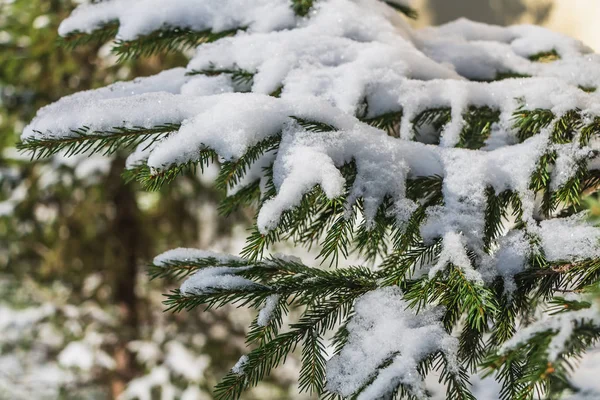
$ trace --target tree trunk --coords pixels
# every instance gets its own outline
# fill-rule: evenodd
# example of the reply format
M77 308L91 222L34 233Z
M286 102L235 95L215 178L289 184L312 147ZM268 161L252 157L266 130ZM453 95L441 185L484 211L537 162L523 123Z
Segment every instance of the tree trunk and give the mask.
M115 398L124 391L126 385L136 374L135 358L127 348L127 344L138 337L139 316L138 311L138 301L135 290L138 271L138 263L140 259L140 246L142 234L139 217L139 210L136 203L135 194L129 185L125 185L120 175L124 167L124 160L118 157L112 164L107 183L107 198L114 207L114 216L113 225L110 231L114 235L109 242L109 251L106 258L109 263L107 267L113 280L113 298L118 307L120 323L118 333L118 342L115 347L113 356L116 363L116 367L110 383L112 397Z

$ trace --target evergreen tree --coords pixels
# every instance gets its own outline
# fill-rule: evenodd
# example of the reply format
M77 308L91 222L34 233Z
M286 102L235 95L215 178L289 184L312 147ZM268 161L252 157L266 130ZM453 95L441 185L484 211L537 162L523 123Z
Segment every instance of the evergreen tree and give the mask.
M600 111L596 105L600 58L578 41L534 26L496 27L463 20L421 31L412 30L400 14L417 16L404 0L194 0L129 2L112 0L79 7L59 28L63 44L70 47L116 37L114 52L123 60L186 48L198 47L187 67L165 71L155 76L67 97L41 110L23 132L20 147L40 158L64 151L69 155L135 149L128 159L125 176L155 191L184 172L216 163L221 167L214 184L228 193L220 208L225 215L244 205L257 205L256 223L239 258L192 249L176 249L156 257L149 271L153 278L187 278L164 302L171 311L239 304L260 310L247 335L249 350L215 388L219 399L234 399L263 379L295 349L301 347L300 389L328 398L428 398L424 378L436 370L449 399L472 399L469 376L481 371L500 383L500 399L560 398L578 391L569 378L575 360L597 341L600 334L600 313L592 296L600 275L600 231L587 218L583 199L597 191L599 180L597 134L600 130ZM268 254L271 244L286 239L299 246L318 246L317 266L310 266L295 258ZM304 310L298 320L282 328L283 317L292 307ZM359 266L346 266L350 254L359 258Z

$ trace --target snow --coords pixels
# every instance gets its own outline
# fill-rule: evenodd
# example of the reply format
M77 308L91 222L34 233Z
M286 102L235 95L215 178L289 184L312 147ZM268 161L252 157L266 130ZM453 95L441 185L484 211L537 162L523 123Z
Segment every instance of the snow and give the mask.
M498 248L492 257L487 258L483 264L481 273L486 281L491 281L498 275L503 278L505 291L511 293L516 289L516 284L514 280L514 276L523 271L527 264L529 256L533 253L530 242L522 230L513 230L498 240Z
M488 284L500 276L508 293L515 289L514 276L525 269L531 255L541 251L549 262L571 263L600 257L600 229L587 223L584 215L544 220L530 182L541 156L555 151L557 157L551 171L551 190L559 190L578 172L579 164L597 168L600 142L554 144L551 126L525 140L520 140L513 118L518 109L548 109L558 118L577 108L587 123L600 113L599 93L585 93L580 87L597 88L600 84L600 57L577 40L530 25L498 27L461 19L438 27L414 30L391 8L376 0L318 0L305 19L294 15L288 0L174 0L167 3L157 0L110 0L81 6L61 25L60 35L92 31L116 20L119 24L118 40L132 40L160 29L187 29L217 32L239 29L234 35L198 47L186 68L177 68L158 75L70 96L40 110L22 134L22 140L72 138L81 127L108 135L116 127L145 128L174 123L173 131L150 146L142 142L127 161L128 167L146 163L154 174L197 159L200 151L212 148L222 161L237 161L253 146L267 139L280 138L279 148L259 158L229 195L250 183L267 179L264 167L271 164L276 195L263 202L257 217L258 229L265 234L277 227L284 212L299 204L303 196L318 185L330 200L346 195L347 210L362 199L364 219L369 227L384 199L389 198L399 223L406 222L419 204L406 198L406 180L435 174L442 177L443 205L429 207L419 233L427 245L441 238L441 253L423 272L433 277L452 263L476 284ZM440 309L424 309L418 316L408 309L398 288L379 288L356 301L348 345L327 364L328 389L347 397L374 379L358 398L382 398L400 383L419 397L425 390L416 369L420 359L439 350L454 360L457 343L442 329ZM155 258L154 265L162 266L213 257L215 265L195 272L179 288L184 295L202 295L217 290L242 290L258 284L238 274L248 268L223 266L241 259L193 249L174 249ZM509 190L518 195L523 207L523 226L515 230L507 220L501 238L487 250L484 239L487 192L491 189L497 194ZM573 318L595 318L590 309L546 319L522 329L502 349L507 350L543 329L555 330L548 357L556 359L571 331ZM490 136L479 150L457 148L467 123L465 113L475 107L488 107L499 112L498 120L490 125ZM451 117L436 138L431 126L415 127L415 121L424 111L447 107ZM158 367L131 385L131 396L146 397L150 385L161 385L170 390L164 371ZM402 111L398 139L360 120ZM256 321L261 327L268 323L280 298L269 296ZM253 76L247 88L240 88L231 73L212 75L211 70L241 71ZM334 126L334 132L309 132L294 117ZM340 167L354 161L358 173L348 193ZM556 52L560 59L547 63L529 59L542 52ZM533 78L488 82L504 74L527 75ZM247 358L242 357L232 371L242 374ZM473 266L470 250L480 265ZM279 98L269 95L281 89ZM423 127L425 136L415 134Z
M84 344L80 342L71 342L61 352L58 356L58 362L63 366L69 368L78 368L87 371L91 369L94 364L93 355L88 347Z
M119 31L117 37L122 40L132 40L139 36L148 34L155 30L166 27L173 28L186 28L197 31L210 30L214 33L244 27L250 30L257 31L280 29L292 26L295 21L294 15L286 0L174 0L166 4L161 0L112 0L93 4L80 5L69 17L62 22L59 28L59 33L63 36L76 32L84 32L89 33L113 21L119 21Z
M443 236L442 249L437 262L429 271L429 277L434 278L437 273L445 269L448 264L451 264L461 269L464 274L466 279L479 283L483 283L480 273L474 270L471 261L467 255L465 246L464 239L460 234L454 232L450 232Z
M595 259L600 257L600 229L587 222L585 212L568 218L552 219L540 222L538 234L541 240L541 245L547 259L551 261L581 261L587 259Z
M247 362L248 360L248 356L243 354L234 366L231 371L236 374L239 375L243 375L244 373L244 366Z
M153 388L160 388L162 397L164 400L176 397L167 395L176 388L170 383L169 370L165 367L162 366L154 368L146 375L131 380L123 393L119 397L120 400L151 400Z
M181 293L185 295L200 295L210 293L216 289L229 290L238 290L258 285L252 281L235 274L247 269L247 267L236 268L228 267L211 267L199 270L192 275L183 282L180 288Z
M182 343L175 341L170 341L165 346L166 350L165 365L169 367L172 371L179 375L184 377L189 383L201 383L204 379L205 371L210 363L210 357L203 354L198 356L186 348Z
M375 377L369 387L358 395L358 399L367 399L384 398L399 384L403 385L416 397L425 395L422 379L417 371L418 363L428 355L439 351L444 353L449 360L456 362L457 340L446 333L440 321L443 313L442 309L426 309L417 314L407 308L408 304L403 300L401 290L396 287L388 287L369 292L358 299L355 305L355 314L348 326L349 335L348 342L339 355L334 356L327 364L327 389L345 397L350 396ZM375 376L376 371L386 362L390 363Z
M590 307L582 310L564 312L552 315L546 314L541 318L527 326L520 328L514 336L503 344L499 350L499 354L503 354L517 347L518 345L526 342L538 333L550 331L553 335L548 347L547 353L548 361L553 362L561 355L565 348L566 343L570 339L576 324L583 322L581 321L591 322L597 325L600 323L600 311L595 304ZM582 300L579 296L576 300Z
M235 261L242 261L242 258L215 252L191 248L175 248L167 251L156 256L153 261L153 264L157 266L166 266L172 263L179 263L192 262L196 260L209 258L216 260L217 263L225 263Z
M257 325L263 327L268 325L272 318L275 310L279 303L280 299L280 295L272 295L268 296L263 307L259 312L257 319Z

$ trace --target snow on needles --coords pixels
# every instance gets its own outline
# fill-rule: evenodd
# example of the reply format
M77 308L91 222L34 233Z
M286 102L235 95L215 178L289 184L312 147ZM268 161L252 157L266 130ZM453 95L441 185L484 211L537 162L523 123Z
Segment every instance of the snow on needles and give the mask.
M199 259L213 259L219 263L225 263L235 261L241 261L241 258L229 255L225 255L221 253L190 248L175 248L167 251L155 257L153 261L154 265L163 267L175 263L184 263L193 261Z
M247 269L247 267L238 268L224 267L210 267L208 268L200 269L183 282L180 288L181 293L188 295L198 295L210 293L216 290L225 289L241 289L257 285L257 284L250 280L235 274Z
M444 268L446 262L456 263L473 281L487 281L500 274L510 287L511 275L523 269L528 255L537 250L527 246L533 234L539 236L542 250L552 262L598 257L598 229L575 220L538 222L539 206L529 183L541 157L551 151L556 154L551 190L558 190L576 175L580 164L597 165L598 140L582 144L576 138L568 144L552 144L550 128L530 138L518 137L513 118L516 110L548 109L558 118L570 110L579 109L585 121L600 113L599 95L581 90L600 86L600 58L577 40L533 26L497 27L461 19L438 27L414 30L391 8L376 0L325 0L316 2L306 18L294 16L288 0L177 0L156 6L156 0L121 1L111 0L79 7L61 26L61 34L95 30L110 21L119 21L119 39L130 40L163 27L218 31L240 28L235 35L199 46L188 67L169 70L155 76L70 96L42 109L23 132L22 140L54 140L76 136L79 128L108 135L117 127L142 129L171 123L174 131L150 145L142 143L127 161L128 168L146 163L154 174L175 166L197 161L200 150L212 149L225 161L239 160L254 145L270 138L280 137L278 149L260 158L228 194L232 195L245 185L266 179L265 167L272 162L273 182L278 194L264 202L256 221L262 234L276 228L284 212L300 203L302 196L318 185L330 199L346 195L348 209L362 198L366 220L370 224L384 199L391 199L398 222L404 223L419 205L406 197L406 179L437 175L443 178L444 205L429 207L420 232L426 244L443 237L443 257L431 269L431 275ZM497 194L509 190L518 194L524 211L522 218L527 225L527 235L512 235L510 240L500 240L493 255L484 251L485 212L489 187ZM467 125L464 115L475 107L497 110L497 120L490 123L489 137L473 149L458 148ZM415 122L424 111L448 107L450 118L437 138L427 136ZM392 137L366 123L368 119L392 112L403 114ZM340 166L354 161L358 173L348 194ZM313 132L304 128L295 118L323 123L334 128L333 132ZM472 250L485 267L479 271L472 270L465 250ZM534 77L477 83L466 79L493 80L503 73ZM544 63L529 58L543 52L554 52L560 60ZM568 226L573 240L560 240L556 229ZM219 272L232 282L242 283L241 277Z
M355 314L347 327L349 332L348 342L340 353L332 358L327 365L327 389L346 397L358 392L364 385L369 384L367 388L359 393L357 399L371 399L386 398L400 383L418 398L425 397L424 383L417 369L420 361L430 354L438 352L443 353L450 363L457 363L456 356L458 341L446 332L440 320L444 310L437 309L425 310L416 316L403 299L400 289L396 287L388 287L369 292L358 299L355 305Z
M508 294L516 288L515 276L527 268L531 257L543 255L548 263L560 265L600 258L600 229L586 222L584 214L558 219L560 210L545 210L531 176L536 176L551 197L574 182L579 186L581 173L600 169L600 140L584 136L583 126L600 122L600 58L579 41L532 25L498 27L461 19L438 27L415 30L392 8L378 0L316 0L304 16L295 13L290 0L108 0L80 6L62 23L59 34L68 37L118 24L117 40L129 41L151 34L144 40L165 39L164 32L224 33L220 39L199 45L186 68L176 68L154 76L69 96L41 110L21 135L25 145L43 141L77 140L82 133L134 135L145 128L161 127L159 140L147 139L134 150L127 163L128 168L142 166L156 176L178 166L199 161L202 150L213 150L222 162L234 162L267 143L267 151L243 165L243 176L227 187L229 196L258 181L263 198L256 222L262 235L278 228L285 212L300 204L304 196L318 186L329 199L344 198L346 210L359 209L368 227L373 226L381 204L391 205L384 211L406 229L408 219L417 215L420 238L425 246L441 244L434 258L418 266L418 275L434 278L451 265L461 270L465 278L479 285L489 285L500 277ZM443 310L425 307L415 316L397 287L379 288L358 298L348 329L348 343L327 364L327 389L343 396L357 395L359 399L385 398L400 384L418 398L426 394L418 370L419 363L430 354L442 354L449 370L457 371L457 340L447 333L441 321ZM249 264L242 259L193 249L175 249L154 258L155 267L190 265L198 268L179 288L184 296L201 296L220 291L263 289L249 278ZM501 350L507 351L544 329L554 331L549 357L556 359L571 333L575 318L597 318L596 308L561 315L521 329ZM408 198L410 184L427 177L440 182L442 201L427 204L428 198ZM489 200L507 192L519 206L511 220L509 206L496 225L490 224ZM265 298L255 323L263 327L279 315L280 296L273 294ZM516 125L527 114L542 111L553 121L530 131ZM581 122L558 140L555 126L576 110ZM489 118L484 127L472 125L471 115L479 113ZM242 357L232 371L243 375L248 358ZM383 130L372 126L381 118L394 121ZM353 165L352 174L342 174L342 166ZM443 112L442 123L427 116ZM407 0L392 0L396 5L408 5ZM553 159L546 168L544 157Z
M64 20L59 28L59 33L64 36L77 32L84 32L89 33L106 25L115 22L119 23L118 39L131 40L161 28L185 28L197 31L211 30L216 33L244 26L251 30L261 31L288 28L295 22L294 14L286 0L173 0L166 2L159 0L113 0L79 6L70 17Z

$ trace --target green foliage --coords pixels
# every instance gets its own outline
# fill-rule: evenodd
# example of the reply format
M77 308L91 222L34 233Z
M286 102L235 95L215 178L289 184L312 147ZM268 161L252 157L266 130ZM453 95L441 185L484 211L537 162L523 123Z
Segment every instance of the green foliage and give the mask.
M557 51L553 49L549 51L540 52L532 55L528 57L530 61L539 62L550 62L558 60L562 59L561 58Z
M88 127L84 126L71 132L71 136L58 138L49 137L40 139L36 138L27 139L18 144L18 150L30 152L32 159L48 157L63 151L67 157L83 153L90 154L102 152L103 155L110 155L121 149L132 149L142 143L147 144L147 148L151 147L154 143L180 128L180 124L166 123L149 128L141 127L115 127L107 131L93 131Z
M117 21L112 21L104 24L90 34L86 32L76 31L72 32L68 35L57 39L58 44L68 50L72 50L80 46L91 44L102 44L107 42L116 36L118 32L119 25Z
M246 71L237 67L231 68L232 69L224 68L217 68L213 65L210 65L209 68L202 70L193 70L187 73L187 74L191 76L198 75L213 76L217 76L222 74L226 74L230 75L233 83L239 87L247 88L251 86L253 82L254 76L254 72Z
M292 7L294 11L297 15L302 17L307 16L309 12L312 7L315 0L291 0L292 4Z
M459 141L456 147L472 149L479 149L484 146L485 142L491 133L491 128L493 124L499 121L500 114L500 110L494 110L489 107L475 107L471 106L463 116L465 122L465 126L461 132Z
M537 134L539 134L542 129L547 127L551 124L555 117L553 113L549 110L538 109L534 110L528 110L523 107L516 111L513 117L514 119L514 128L518 130L517 138L522 142L531 137Z
M379 129L383 130L387 132L389 136L395 137L399 137L399 127L400 123L403 114L402 110L397 112L392 112L383 114L375 117L363 119L363 121Z
M122 60L149 56L162 53L179 51L186 49L193 48L203 43L209 43L234 34L243 28L214 32L210 30L200 31L195 31L190 29L174 27L172 28L164 28L147 35L141 36L132 41L116 40L113 50L119 57Z
M301 346L300 390L332 399L337 395L325 391L326 340L331 333L336 355L347 343L354 302L365 293L386 286L401 286L404 298L416 314L432 306L442 306L444 328L458 337L460 366L455 366L441 353L426 354L419 362L419 373L423 376L434 369L440 372L440 380L447 388L447 399L475 399L469 390L469 374L484 368L502 384L501 399L532 399L536 390L551 397L572 389L568 381L571 359L582 354L600 335L599 327L584 319L575 320L564 350L555 359L549 360L548 350L556 329L541 330L512 348L501 347L516 334L517 327L530 323L535 312L548 305L552 317L591 308L592 302L567 300L560 295L566 292L583 292L600 281L600 260L547 261L532 226L537 221L524 221L523 200L517 192L487 188L482 233L483 252L465 248L472 267L479 270L498 247L498 241L507 227L520 231L530 240L531 250L525 269L514 277L514 282L497 275L491 282L471 280L465 270L449 261L433 274L425 273L439 262L443 247L442 237L424 240L420 231L432 208L444 204L443 176L409 176L405 196L416 204L406 222L395 219L393 199L385 198L372 221L364 221L364 198L351 203L347 200L358 171L355 160L336 166L347 182L343 195L329 199L319 186L308 188L295 207L284 212L276 228L262 233L256 225L251 228L239 261L223 261L212 257L182 261L171 261L150 267L151 278L182 279L197 271L212 267L234 267L236 276L250 280L252 284L230 288L209 287L190 294L172 290L164 304L172 311L219 308L229 304L262 309L270 298L278 301L266 325L254 319L246 338L250 353L215 387L217 399L239 399L244 391L264 379L292 353ZM127 180L138 180L146 189L156 191L179 176L220 160L220 170L215 185L219 190L233 192L221 202L220 213L230 215L241 207L260 205L278 193L273 180L273 165L263 167L264 177L245 182L248 173L262 158L279 151L282 134L278 132L250 145L240 158L221 160L213 149L204 148L195 160L154 169L143 163L125 173ZM572 215L584 209L586 195L598 191L600 171L588 169L588 162L595 153L577 160L574 174L557 187L551 183L558 156L555 147L550 146L538 159L528 187L541 203L539 220ZM27 140L19 146L39 158L65 151L70 154L103 152L109 154L144 143L150 145L180 128L176 123L147 128L116 128L98 133L83 126L67 138L56 138L46 132L39 135L46 138ZM518 143L545 132L553 146L572 144L586 146L600 131L600 117L587 116L577 109L558 115L547 109L528 109L524 104L513 115L513 126ZM217 33L166 27L130 42L117 41L115 51L122 59L158 54L217 40L236 31ZM485 146L495 124L500 123L500 110L487 106L468 106L456 147L478 151ZM436 107L423 110L410 121L417 142L439 144L445 127L454 117L450 107ZM273 244L284 239L305 247L318 246L318 259L329 268L310 267L292 259L264 257ZM207 69L191 71L189 75L230 75L237 91L251 91L256 71L248 71L238 67L218 68L211 63ZM366 111L357 116L364 122L398 139L403 110L366 117ZM64 39L67 46L83 45L114 36L117 26L112 22L88 36L77 32ZM291 122L313 135L324 135L338 131L335 125L290 115ZM298 16L309 18L314 0L292 0L290 5ZM356 253L372 266L343 267L341 261ZM561 58L555 50L530 56L530 61L547 62ZM291 310L300 312L300 316L283 330L283 317ZM411 398L411 392L399 383L393 394L399 398ZM512 71L498 72L496 79L527 78ZM413 9L385 2L410 17L417 17ZM381 364L379 370L390 364L398 354L393 354ZM282 84L271 95L278 97L284 89ZM376 372L361 390L377 379ZM370 108L366 100L362 111Z
M290 330L284 333L278 333L278 328L269 327L262 331L255 322L248 335L248 342L259 343L258 347L249 353L247 361L242 365L243 373L230 372L216 388L216 397L224 399L238 398L244 389L255 384L266 376L271 370L284 361L290 352L302 343L301 389L321 394L324 386L324 376L325 352L322 335L333 328L348 317L354 300L361 295L376 287L377 274L366 268L348 268L333 270L325 270L308 267L297 262L280 259L269 259L265 261L252 263L250 268L240 268L238 275L254 280L257 284L240 289L213 289L203 294L185 295L178 291L172 292L165 304L175 311L188 310L204 304L207 308L223 306L228 303L235 303L259 307L268 295L278 294L281 298L283 307L287 298L290 305L304 307L305 311L297 322L290 324ZM195 268L204 268L216 260L200 259L189 264ZM237 262L212 264L237 268L245 265ZM277 313L272 319L277 327L281 318ZM178 262L172 265L178 272L182 268ZM161 268L170 268L170 264ZM184 269L186 275L190 269Z
M222 163L220 172L215 182L216 187L222 189L226 189L235 187L243 177L251 166L254 163L262 156L266 153L277 150L281 139L281 135L274 135L263 140L248 149L244 155L235 161L227 161Z
M125 40L117 39L113 47L113 51L121 61L142 57L146 57L167 52L174 52L195 47L200 44L212 42L224 37L230 36L244 28L214 32L210 30L196 31L187 28L175 27L164 27L146 35L140 36L134 40ZM119 25L117 20L105 24L89 34L77 31L70 33L59 40L59 44L67 49L74 49L83 45L97 43L102 44L107 42L116 36Z
M417 19L418 17L418 12L414 9L405 5L398 4L392 1L385 1L386 4L400 12L405 15L409 18L413 19Z

